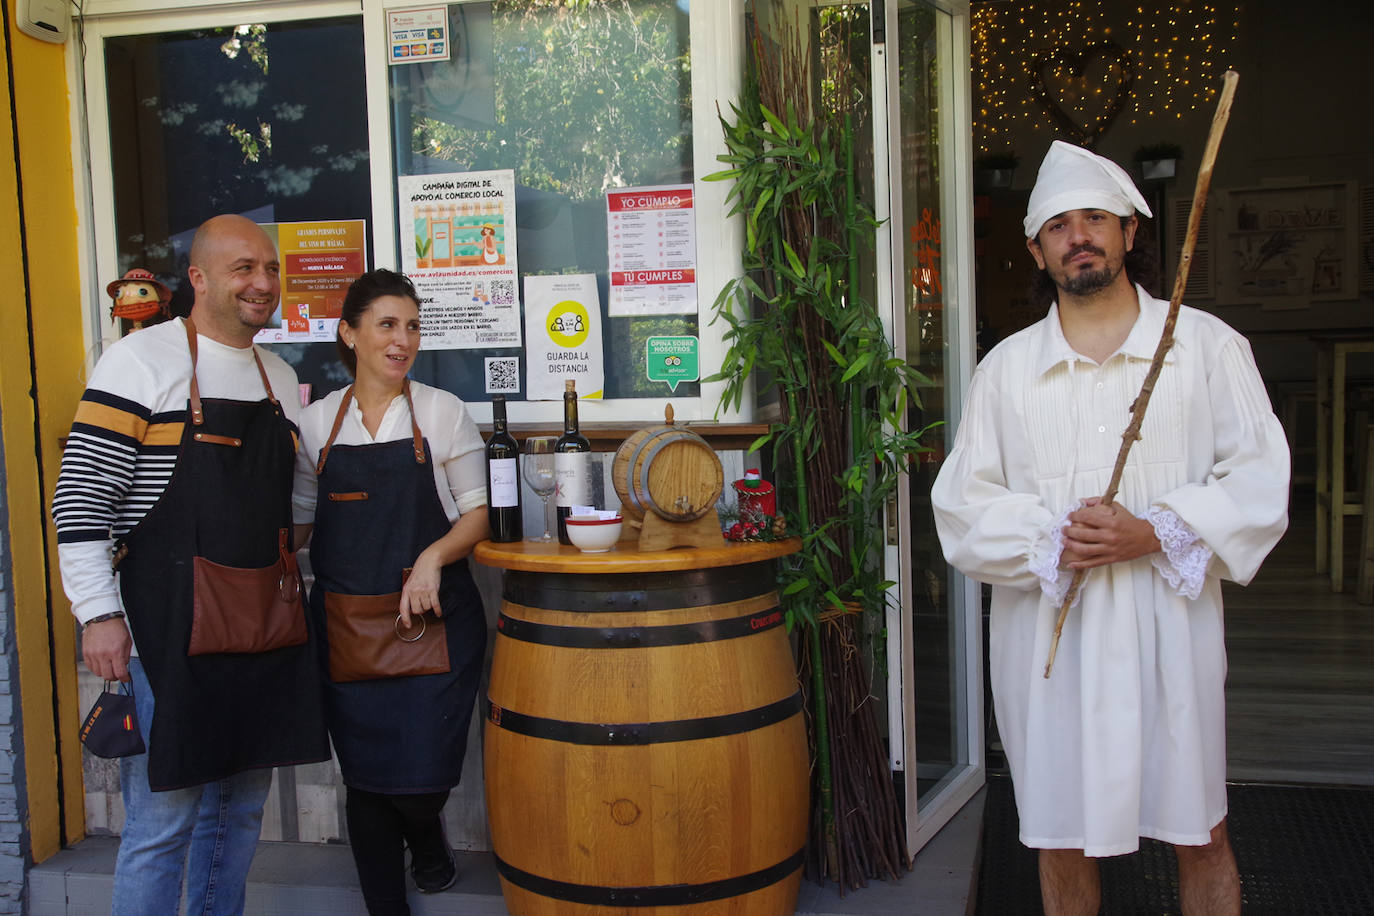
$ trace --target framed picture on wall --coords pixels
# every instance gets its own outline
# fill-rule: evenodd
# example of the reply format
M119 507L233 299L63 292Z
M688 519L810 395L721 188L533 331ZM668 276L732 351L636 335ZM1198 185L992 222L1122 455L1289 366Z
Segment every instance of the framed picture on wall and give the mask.
M1266 308L1285 309L1303 308L1315 301L1353 299L1357 297L1358 257L1356 214L1357 186L1352 180L1334 182L1232 189L1227 191L1220 263L1220 299L1229 304L1257 302Z

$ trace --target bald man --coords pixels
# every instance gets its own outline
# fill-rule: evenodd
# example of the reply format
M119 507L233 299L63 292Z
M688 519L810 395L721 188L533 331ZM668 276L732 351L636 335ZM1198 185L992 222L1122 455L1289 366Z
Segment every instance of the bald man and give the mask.
M276 308L280 292L279 260L273 242L259 226L241 216L225 215L204 222L194 238L188 275L196 296L189 316L132 333L106 350L79 405L62 463L53 505L63 583L82 631L82 658L92 674L131 685L147 753L121 758L121 786L126 815L114 882L113 914L177 913L186 882L189 914L242 914L246 877L256 846L273 766L327 760L329 751L321 713L314 648L309 642L289 538L291 481L297 435L297 378L287 363L251 343Z
M931 492L937 528L947 559L967 576L992 585L989 666L997 717L1015 788L1022 842L1039 851L1042 898L1048 916L1088 916L1099 911L1098 857L1132 853L1144 835L1173 844L1177 851L1183 914L1239 916L1241 896L1236 866L1226 833L1224 693L1225 671L1221 579L1247 583L1287 527L1288 448L1245 339L1212 315L1184 307L1115 502L1101 504L1134 402L1159 340L1169 306L1137 284L1137 216L1151 213L1124 169L1089 151L1056 141L1044 159L1024 222L1028 251L1040 270L1036 287L1047 291L1048 316L993 348L974 375L953 449ZM1051 637L1070 580L1078 569L1087 571L1078 601L1068 616L1051 677L1043 676Z

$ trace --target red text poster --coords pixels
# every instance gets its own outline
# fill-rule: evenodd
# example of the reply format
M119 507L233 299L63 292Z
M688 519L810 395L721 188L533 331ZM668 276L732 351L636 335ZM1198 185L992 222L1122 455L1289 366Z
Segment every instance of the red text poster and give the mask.
M695 229L692 185L671 185L620 189L607 192L608 235L608 255L610 271L608 314L612 317L663 314L693 314L697 311Z

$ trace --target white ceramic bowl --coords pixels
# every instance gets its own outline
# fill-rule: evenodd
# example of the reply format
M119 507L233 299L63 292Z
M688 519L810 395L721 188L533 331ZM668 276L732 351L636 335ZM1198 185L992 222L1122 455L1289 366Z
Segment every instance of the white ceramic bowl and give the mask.
M623 525L622 517L600 518L596 516L575 516L569 516L566 523L569 539L585 553L596 553L607 552L619 539Z

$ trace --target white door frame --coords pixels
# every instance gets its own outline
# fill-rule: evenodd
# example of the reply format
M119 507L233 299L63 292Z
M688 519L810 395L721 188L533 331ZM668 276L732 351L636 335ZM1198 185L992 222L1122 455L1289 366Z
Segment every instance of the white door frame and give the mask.
M906 673L914 655L911 615L916 584L910 549L913 522L910 509L911 479L904 475L898 490L898 543L886 549L889 578L899 583L896 606L888 609L888 633L900 635L889 641L889 697L901 700L890 704L893 767L904 772L908 852L914 854L932 838L984 784L983 683L980 592L978 585L954 572L949 592L951 623L956 625L953 663L960 674L953 696L956 711L963 711L958 733L958 754L967 762L945 775L930 797L918 806L919 737L915 728L915 686ZM913 0L937 10L937 53L940 64L940 161L945 334L944 383L948 406L943 434L950 445L974 365L974 320L971 97L969 62L971 14L968 3ZM906 284L901 135L898 55L875 45L875 72L883 61L886 86L875 90L875 108L881 97L887 130L874 140L886 149L886 166L877 173L889 183L877 191L889 210L879 240L890 279L887 300L896 355L906 359L904 296L898 292ZM898 0L883 3L888 46L898 47Z

